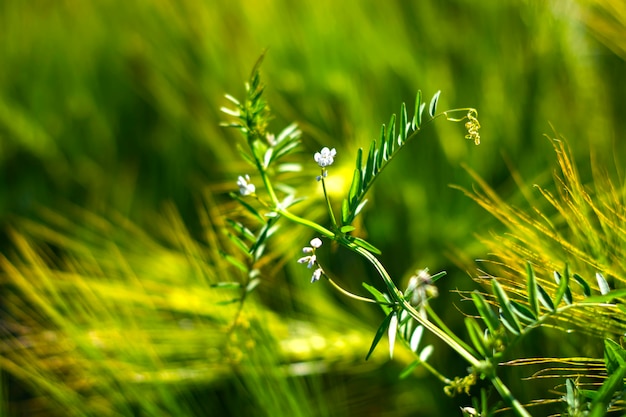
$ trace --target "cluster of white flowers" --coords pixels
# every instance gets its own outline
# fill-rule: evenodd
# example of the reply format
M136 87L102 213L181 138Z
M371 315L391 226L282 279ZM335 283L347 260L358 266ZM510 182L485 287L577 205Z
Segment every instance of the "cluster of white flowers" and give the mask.
M323 269L318 265L315 250L322 246L322 242L320 238L315 238L310 241L311 246L303 247L302 252L308 255L298 259L298 263L307 263L307 268L311 269L315 266L317 266L312 275L311 283L318 281L323 273Z

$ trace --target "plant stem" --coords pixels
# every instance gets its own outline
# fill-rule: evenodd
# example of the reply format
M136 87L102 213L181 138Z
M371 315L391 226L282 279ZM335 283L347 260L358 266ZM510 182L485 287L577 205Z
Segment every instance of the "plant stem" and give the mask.
M503 399L514 411L519 417L531 417L531 415L524 407L512 394L508 388L500 379L497 375L489 375L490 380L500 395Z
M368 251L360 247L355 247L354 250L366 258L376 268L387 287L394 300L400 303L411 316L428 330L438 337L453 349L467 361L473 368L480 368L482 363L475 357L455 340L427 319L423 318L408 301L405 300L402 294L397 288L389 275L378 259Z
M329 197L328 196L325 184L325 181L322 172L321 179L324 196L326 201L329 214L333 227L336 231L338 228L337 223L333 212Z

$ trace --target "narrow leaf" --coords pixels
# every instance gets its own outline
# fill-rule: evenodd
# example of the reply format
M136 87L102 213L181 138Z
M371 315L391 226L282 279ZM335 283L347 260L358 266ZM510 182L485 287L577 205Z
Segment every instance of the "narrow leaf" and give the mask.
M486 346L485 341L483 337L483 332L476 320L472 317L465 317L465 324L470 338L474 346L478 352L482 357L487 357L488 350Z
M623 379L626 375L626 366L621 366L612 374L605 381L597 392L591 406L591 412L588 417L598 417L605 416L616 392L623 390Z
M428 345L420 352L419 357L419 358L422 362L426 362L434 350L433 346L432 345Z
M341 210L342 224L347 224L351 223L350 214L350 206L348 200L349 199L343 199L342 204Z
M389 122L386 134L387 134L387 139L386 137L387 142L393 142L395 141L396 133L396 115L392 114Z
M412 121L412 130L414 130L419 129L419 128L421 124L421 117L419 113L420 111L422 96L422 94L420 90L417 91L415 103L414 114Z
M370 348L366 356L365 360L368 360L371 355L379 342L387 330L392 318L396 313L392 312L387 315L381 324L376 333Z
M536 322L536 317L530 309L523 305L511 299L511 307L513 312L523 321L527 323L531 324Z
M537 284L538 296L539 300L543 306L547 309L552 312L556 312L555 307L552 301L547 293L543 288L541 285Z
M260 284L261 280L257 278L251 280L250 281L246 287L246 292L251 292Z
M351 186L349 192L348 199L350 203L350 206L356 205L361 188L361 174L359 169L355 169Z
M362 159L363 149L361 148L360 147L357 151L356 161L355 165L355 169L359 170L361 173L362 169Z
M537 290L536 277L534 273L534 270L530 262L528 262L526 267L527 271L527 285L528 301L530 308L536 318L539 314L539 307L537 295Z
M381 303L380 305L384 312L387 314L391 311L391 308L385 304L388 302L388 301L384 294L374 287L364 282L362 284L365 289L372 294L377 302Z
M502 316L509 322L513 329L515 329L514 333L518 334L521 330L520 324L517 318L512 311L511 308L509 299L505 292L499 283L496 279L492 279L492 288L494 294L498 300L501 311ZM502 323L506 325L505 321Z
M229 193L229 195L234 199L238 201L243 207L247 209L247 211L254 215L256 217L263 222L265 222L265 220L261 214L253 207L249 204L237 194L233 192Z
M340 230L341 233L348 233L356 229L354 226L350 225L345 225L341 227Z
M558 285L557 291L555 295L554 302L555 307L558 307L564 296L568 288L569 282L569 273L567 265L566 267L566 273L562 276L556 271L554 271L554 277L555 281ZM571 293L570 298L571 300Z
M358 205L354 211L354 212L353 216L356 217L361 211L368 201L369 200L365 199Z
M441 91L437 91L431 100L429 107L429 114L431 118L435 116L436 111L439 98Z
M393 359L394 348L395 346L396 335L398 327L398 318L395 312L391 314L391 318L388 329L389 349L390 359Z
M401 107L400 116L400 139L401 143L405 142L407 137L406 132L407 134L407 119L408 117L405 103L402 103Z
M589 285L581 276L577 274L573 274L573 277L576 282L582 287L583 294L586 298L587 297L591 296L591 289Z
M237 282L219 282L210 285L211 288L232 289L240 289L241 287L241 283Z
M596 273L596 278L601 294L604 295L608 294L610 292L610 288L607 281L606 280L601 273Z
M497 314L495 312L488 304L483 296L478 291L474 291L471 295L478 312L481 317L485 323L487 327L492 334L495 334L500 325Z
M417 326L412 335L409 342L410 348L412 351L416 352L419 346L424 331L424 327L420 325L421 326Z

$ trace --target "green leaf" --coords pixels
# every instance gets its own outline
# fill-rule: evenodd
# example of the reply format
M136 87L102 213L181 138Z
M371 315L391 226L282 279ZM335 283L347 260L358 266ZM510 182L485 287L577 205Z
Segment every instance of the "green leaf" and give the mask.
M368 201L369 200L365 199L358 205L354 211L354 216L356 217L361 211Z
M590 416L597 417L605 415L613 399L615 393L624 390L624 382L623 380L626 375L626 352L619 344L609 339L605 339L605 363L609 377L605 381L593 397Z
M365 163L365 170L363 176L363 183L365 187L372 179L375 174L374 172L375 168L375 156L376 144L377 146L376 140L373 140L370 145L367 159Z
M360 238L354 236L350 236L349 239L350 241L359 246L375 254L380 255L382 252L377 248L368 242Z
M354 226L350 225L345 225L341 227L340 230L341 233L348 233L356 229Z
M556 311L555 307L551 299L547 293L543 288L541 285L537 284L538 296L539 300L543 306L547 309L552 312Z
M610 339L605 339L604 344L605 345L604 352L605 365L608 373L610 375L616 371L620 366L626 366L626 351L617 343Z
M500 326L500 323L497 315L494 311L488 304L483 296L478 291L474 291L471 295L478 312L481 317L485 323L491 334L495 334Z
M242 261L235 257L231 255L224 252L221 252L221 254L226 261L238 269L242 272L246 273L248 272L248 268Z
M246 292L251 292L260 284L261 280L259 278L255 278L251 280L250 281L246 287Z
M510 326L510 330L515 334L519 334L521 330L520 324L516 316L512 311L510 302L508 297L503 289L499 283L496 279L492 279L492 288L494 294L498 300L502 316L505 320L501 321L507 326L507 321Z
M252 214L264 223L266 221L265 220L261 214L253 207L245 201L237 194L233 192L232 192L228 194L234 199L238 201L246 210Z
M419 128L421 124L421 117L420 110L421 106L422 94L420 90L417 91L415 102L414 115L412 121L412 129L414 130L419 129Z
M388 301L384 294L374 287L368 284L363 282L362 284L365 289L372 294L377 302L381 303L380 305L384 312L387 314L391 311L391 308L387 305Z
M392 312L391 319L388 328L389 349L390 359L393 359L393 355L395 344L396 336L398 328L398 318L396 312Z
M402 103L401 107L400 116L400 142L403 143L406 141L407 135L407 119L408 117L405 103Z
M349 192L348 198L351 206L355 205L358 200L358 196L360 192L361 188L361 173L359 169L355 169L351 186Z
M237 221L230 219L226 219L226 222L237 232L248 241L253 242L257 239L256 238L253 232L246 227L241 223Z
M587 282L579 275L575 273L573 276L574 280L582 287L583 293L584 296L587 297L591 296L591 288Z
M235 289L240 289L242 285L238 282L220 282L209 285L211 288L230 289L234 290Z
M395 143L394 143L396 135L396 115L392 113L386 133L387 137L386 139L387 143L393 143L395 148Z
M420 325L415 328L415 329L409 340L409 345L411 350L415 352L416 352L419 346L424 331L424 327Z
M485 343L483 336L483 331L480 327L477 321L472 317L465 317L465 324L470 338L473 344L477 351L482 357L486 358L488 353L488 349Z
M557 291L555 295L554 304L556 308L565 296L568 289L569 281L569 270L567 266L565 268L566 273L562 276L556 271L554 271L554 277L555 281L558 285ZM570 302L567 303L571 305L571 292L569 295Z
M387 331L392 318L396 314L392 310L385 318L379 327L376 333L370 348L366 356L365 360L368 360L371 355L384 334Z
M342 224L347 224L351 223L350 214L350 206L347 198L344 198L342 202L341 212Z
M526 267L527 271L527 285L528 301L530 308L536 318L539 314L539 307L537 295L537 288L536 277L534 273L534 270L530 262L528 262Z
M604 295L608 294L610 292L610 288L608 283L601 273L596 273L596 278L601 294Z
M513 312L523 321L530 324L535 323L537 319L535 315L531 311L530 309L523 305L511 299L511 307Z
M439 98L441 91L437 91L431 100L429 107L429 114L432 119L435 115Z

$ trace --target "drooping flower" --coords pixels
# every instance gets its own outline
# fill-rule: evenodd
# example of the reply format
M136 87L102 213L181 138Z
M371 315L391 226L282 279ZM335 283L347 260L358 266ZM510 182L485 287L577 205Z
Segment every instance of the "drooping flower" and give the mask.
M319 280L323 272L322 268L320 267L315 270L312 275L311 283L313 283Z
M438 289L433 283L432 278L427 269L423 269L418 271L410 278L409 283L405 292L405 296L411 296L410 303L417 307L424 307L428 302L429 298L437 297L438 293Z
M238 179L237 184L239 188L241 195L246 196L253 194L254 194L256 189L254 185L249 181L251 181L249 175L246 174L245 176L239 176Z
M316 262L316 255L314 254L307 256L298 259L297 263L307 263L307 268L311 269L315 264ZM306 249L311 249L309 248L303 248Z
M320 167L325 168L328 166L332 165L334 161L334 157L336 156L336 148L330 149L327 147L323 147L320 152L316 152L314 155L314 159Z

